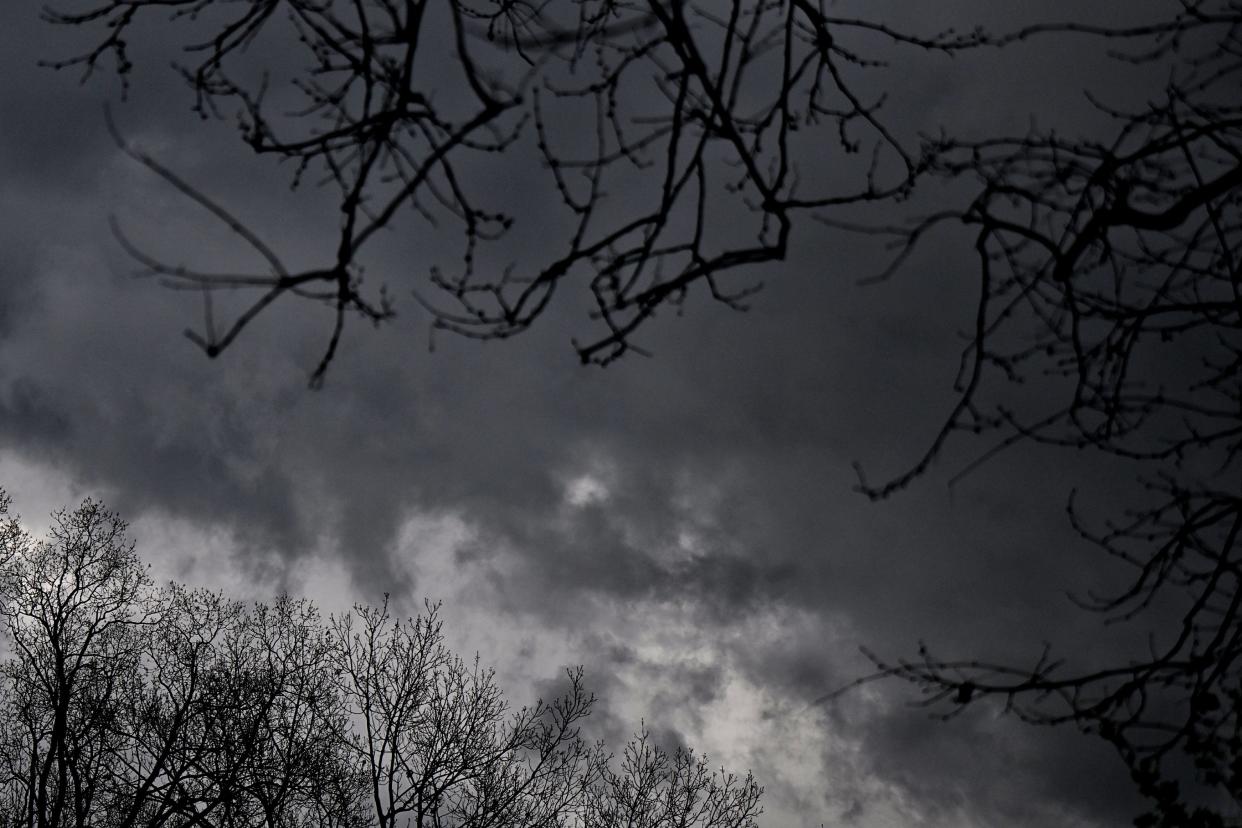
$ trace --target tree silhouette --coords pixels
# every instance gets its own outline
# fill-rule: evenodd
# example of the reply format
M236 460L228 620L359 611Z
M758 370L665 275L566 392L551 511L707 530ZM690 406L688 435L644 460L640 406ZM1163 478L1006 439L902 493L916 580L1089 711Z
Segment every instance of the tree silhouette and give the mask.
M35 542L7 512L8 498L0 495L4 522L0 584L5 632L12 649L0 675L0 824L38 826L477 826L481 827L636 825L645 828L754 828L762 790L753 779L709 770L705 759L684 748L668 754L640 733L618 761L579 732L594 703L578 669L569 671L569 689L561 698L510 711L490 671L447 650L435 604L419 617L397 623L382 606L324 620L310 602L284 597L271 604L243 605L213 593L177 586L156 589L124 535L126 525L94 501L56 514L49 538Z
M912 661L875 657L879 674L914 681L948 714L993 696L1033 723L1074 723L1112 743L1153 805L1145 823L1219 825L1242 794L1242 625L1239 621L1242 417L1242 293L1239 272L1242 107L1237 98L1242 5L1234 0L1180 0L1153 23L1109 28L1062 21L1011 31L906 32L881 20L842 16L811 0L709 4L583 0L571 3L272 0L98 0L79 10L49 12L50 20L99 32L94 49L56 65L92 69L111 56L123 78L131 72L127 38L139 20L158 15L190 45L182 70L203 116L237 116L244 143L336 188L341 216L335 256L316 269L290 271L276 251L211 197L117 135L126 152L208 210L265 262L257 273L221 274L162 261L117 232L145 272L204 295L205 326L187 334L211 356L219 355L271 303L293 296L330 305L335 319L311 381L322 382L351 314L379 323L394 312L387 293L363 285L363 263L380 231L401 224L453 222L462 236L462 259L453 270L429 267L409 285L438 328L482 338L505 338L529 328L560 294L580 284L591 298L597 331L575 344L583 361L605 363L639 347L635 337L652 316L698 293L743 308L757 267L784 259L795 223L810 219L894 244L891 277L927 237L948 225L971 228L978 262L976 316L957 380L958 399L922 455L903 475L858 487L874 500L893 496L925 474L950 440L964 433L993 438L980 462L1019 442L1091 450L1134 463L1146 494L1122 515L1094 520L1070 504L1070 518L1082 536L1133 570L1133 580L1116 595L1086 596L1083 606L1123 622L1171 606L1182 620L1154 633L1149 653L1080 673L1047 651L1025 666L946 660L923 651ZM1139 107L1095 101L1112 134L1082 138L1040 129L963 141L951 132L909 140L882 105L882 61L899 51L959 54L1041 38L1085 38L1158 78ZM492 203L472 172L498 162L543 171L562 203L560 232L542 243L547 259L506 262L503 247L519 218ZM219 328L211 297L221 291L256 290L257 299ZM909 219L900 204L913 193L944 193L941 208ZM305 105L291 114L275 114L268 98L297 93ZM1192 797L1178 783L1195 778L1226 803ZM244 60L247 50L275 55L270 76ZM851 212L867 205L899 218L868 224ZM826 173L829 149L858 161Z

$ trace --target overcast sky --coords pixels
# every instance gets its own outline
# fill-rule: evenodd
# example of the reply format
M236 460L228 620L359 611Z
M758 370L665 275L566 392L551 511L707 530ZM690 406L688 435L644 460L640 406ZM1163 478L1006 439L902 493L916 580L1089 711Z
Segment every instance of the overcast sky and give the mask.
M796 232L790 261L759 273L767 286L744 315L700 299L642 332L652 358L633 356L605 369L579 367L569 339L587 324L567 302L526 335L498 344L441 337L429 353L426 317L402 289L401 263L390 262L399 318L377 330L354 324L322 391L305 387L329 321L318 309L292 305L271 311L219 360L209 361L180 335L199 320L196 302L129 276L132 267L108 232L109 214L188 261L231 261L232 243L162 182L118 152L103 130L103 101L117 99L116 83L39 69L35 61L72 51L74 38L37 20L37 4L9 3L0 18L0 481L30 525L45 526L49 509L98 496L129 519L141 553L161 575L261 599L287 588L337 608L389 592L404 609L442 598L453 643L493 663L518 704L556 683L565 665L582 663L600 700L599 733L618 740L645 722L660 738L694 745L732 769L756 772L771 826L1102 826L1128 823L1136 810L1127 776L1105 746L1070 731L1025 728L981 704L949 724L929 720L903 685L872 685L831 706L814 700L868 670L859 645L893 656L912 654L921 638L945 656L1033 657L1044 639L1084 654L1110 645L1065 595L1118 576L1098 553L1076 542L1064 522L1065 497L1074 485L1108 503L1117 469L1019 447L949 489L948 479L985 446L957 444L923 481L890 501L874 504L852 491L855 459L882 477L915 460L947 411L961 331L972 313L970 247L949 233L892 282L863 289L854 283L875 269L878 250L808 222ZM198 123L163 56L115 114L126 134L278 240L284 250L311 260L336 217L315 192L287 193L285 172L247 158L230 128ZM909 128L1021 126L1032 108L1074 127L1084 85L1121 93L1093 44L1081 40L980 59L926 59L921 72L888 76ZM963 21L987 6L990 23L1005 23L1005 3L950 3ZM1118 0L1095 9L1104 19L1134 5Z

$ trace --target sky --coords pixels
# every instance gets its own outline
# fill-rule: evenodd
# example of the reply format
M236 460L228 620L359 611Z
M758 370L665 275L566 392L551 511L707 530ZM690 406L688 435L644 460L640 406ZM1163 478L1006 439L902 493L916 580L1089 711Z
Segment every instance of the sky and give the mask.
M37 66L82 42L38 19L37 5L10 3L0 15L0 250L0 480L29 526L41 528L54 508L97 497L129 519L139 551L159 575L263 600L287 589L335 610L387 594L406 612L440 599L453 645L492 664L515 703L552 691L568 665L582 664L600 703L592 726L615 743L644 724L663 741L693 745L732 770L751 769L765 789L766 826L1099 826L1125 824L1139 810L1124 770L1105 746L1066 729L1031 729L983 703L950 722L932 720L902 684L870 684L830 704L821 698L870 669L859 647L894 657L913 654L921 639L945 656L1032 659L1046 640L1087 661L1125 643L1070 603L1067 592L1116 582L1123 573L1073 536L1063 517L1067 493L1076 486L1107 506L1123 472L1104 462L1019 445L951 487L948 480L987 446L955 442L927 476L894 498L874 504L854 491L856 460L877 477L900 472L918 457L950 406L960 335L973 313L970 246L949 232L888 283L859 287L881 259L875 246L805 221L796 230L789 259L753 275L766 285L743 314L698 297L641 332L649 357L632 355L606 368L580 366L569 342L586 324L574 299L555 306L530 332L500 343L440 336L428 350L428 320L403 282L444 251L395 249L372 270L391 285L399 316L380 328L352 324L323 390L306 388L330 320L316 307L275 306L218 360L208 360L180 334L200 318L196 301L138 278L108 229L113 215L146 243L190 261L232 264L237 246L165 183L120 153L103 128L107 100L126 135L271 236L295 260L314 261L336 220L330 200L312 188L288 192L288 171L248 157L229 126L197 120L160 43L144 44L129 100L105 72L81 85L77 75ZM927 59L918 72L898 64L886 78L905 128L1021 126L1034 110L1071 128L1092 129L1081 88L1129 95L1122 74L1082 39L971 59ZM935 13L1003 25L1028 21L1028 4L958 1ZM532 225L544 221L521 168L496 183L528 202ZM872 7L926 27L915 3ZM1092 10L1105 21L1133 4L1108 1ZM1071 5L1043 4L1049 18Z

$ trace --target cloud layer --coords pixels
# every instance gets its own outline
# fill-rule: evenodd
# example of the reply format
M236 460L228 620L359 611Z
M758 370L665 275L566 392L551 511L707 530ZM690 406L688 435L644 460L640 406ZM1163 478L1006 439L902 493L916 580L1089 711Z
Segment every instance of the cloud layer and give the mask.
M314 308L276 308L221 360L208 361L179 336L200 311L193 299L133 278L107 227L113 212L142 239L190 261L232 262L236 246L159 181L121 156L102 129L102 101L114 91L105 79L85 85L33 65L63 44L30 13L7 11L0 104L11 126L0 134L0 248L0 468L40 482L31 500L68 492L99 495L132 520L144 553L172 573L261 590L309 588L328 601L443 598L464 648L484 651L517 686L548 689L563 664L585 663L602 700L601 734L625 733L642 718L660 739L686 741L761 776L773 825L1107 825L1128 819L1136 804L1107 751L1071 732L1027 729L985 707L948 724L930 721L902 687L875 685L830 706L813 701L868 669L857 647L900 656L925 638L946 654L1032 657L1043 640L1084 642L1081 659L1113 645L1064 598L1064 590L1110 581L1111 564L1073 539L1061 515L1070 486L1100 487L1117 469L1018 448L948 489L944 481L983 446L957 446L927 479L892 501L874 505L853 492L855 459L882 476L915 460L947 408L960 331L971 313L970 252L949 235L895 281L862 290L854 280L875 270L877 250L813 226L799 234L791 262L771 272L750 313L734 314L699 297L680 318L660 318L643 340L655 358L631 358L605 370L579 368L568 343L579 321L567 307L521 338L496 345L442 338L427 352L427 321L398 290L400 318L377 332L354 326L322 392L305 390L328 320ZM226 126L196 123L182 91L160 73L115 112L126 131L296 252L310 257L334 217L315 193L286 193L281 173L244 158ZM905 93L923 98L914 123L963 118L1003 95L949 66L941 79L909 80ZM1093 53L1058 55L1066 76L1097 60ZM1025 80L1013 112L1049 81ZM32 513L19 484L10 483L19 509Z

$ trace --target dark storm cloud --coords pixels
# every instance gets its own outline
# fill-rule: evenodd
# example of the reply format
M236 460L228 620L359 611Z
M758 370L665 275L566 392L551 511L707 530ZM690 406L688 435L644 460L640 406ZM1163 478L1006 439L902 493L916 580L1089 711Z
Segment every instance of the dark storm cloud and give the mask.
M1032 733L1030 727L1001 716L989 705L980 705L948 724L930 720L923 709L898 706L849 735L867 746L863 771L888 781L909 796L927 818L950 824L967 814L983 825L1057 825L1125 823L1125 815L1137 812L1142 804L1132 791L1125 771L1114 761L1107 746L1083 739L1072 731L1045 729ZM858 817L865 817L869 805L860 800Z
M246 568L280 575L326 541L339 549L360 593L437 594L413 562L394 560L398 531L411 512L457 515L476 532L457 557L506 610L589 631L592 601L679 601L705 629L728 629L777 606L819 617L822 636L756 649L735 641L733 667L795 704L806 704L866 669L855 647L907 655L922 636L957 654L1028 655L1045 638L1079 639L1094 626L1063 599L1065 587L1108 578L1108 563L1075 542L1062 521L1063 494L1074 480L1097 484L1111 469L1066 467L1046 454L1014 452L946 491L944 478L974 455L956 447L928 480L890 503L872 504L854 493L850 461L861 458L876 475L896 472L915 459L949 404L958 337L972 314L969 253L948 236L898 280L863 291L851 283L876 269L877 251L809 226L797 252L745 316L693 301L682 319L663 318L643 337L656 359L632 358L601 372L578 368L567 342L580 320L552 317L522 338L491 346L445 338L427 354L425 322L405 300L397 323L376 332L353 326L322 393L303 389L329 320L311 308L280 309L247 332L237 349L210 363L178 337L198 316L194 301L128 278L104 218L112 204L150 241L199 262L235 249L229 237L199 230L193 211L119 156L102 130L100 102L109 81L87 87L31 66L57 39L30 16L7 11L12 72L0 86L3 110L20 120L0 138L6 205L0 392L0 444L6 452L65 470L130 517L166 513L234 534ZM1036 826L1058 814L1079 814L1107 824L1130 816L1129 786L1094 744L1085 749L1074 733L1027 730L978 714L945 726L895 703L833 724L861 745L859 774L885 780L929 814L974 813L986 822ZM186 175L215 184L213 194L258 220L289 247L322 245L314 230L335 220L315 194L285 194L278 173L235 163L240 153L232 133L184 118L187 100L172 83L117 109L123 127L187 162ZM596 687L607 694L621 669L670 683L661 703L699 709L720 699L720 668L686 663L663 675L624 642L591 629L583 639ZM954 119L1000 97L1016 110L1042 83L1030 79L1020 96L968 89L960 72L951 81L919 80L925 104ZM567 488L587 476L603 487L597 499L574 505ZM633 730L607 718L605 730Z
M17 231L9 224L0 229L0 248L5 251L4 262L0 264L0 292L4 297L4 302L0 306L0 341L7 337L22 316L35 313L39 292L35 275L38 271L37 241L29 235Z
M29 36L37 25L37 8L31 7L20 12L9 12L5 18L15 18L0 29L0 53L3 57L4 128L0 129L0 214L5 218L0 224L0 339L8 335L20 317L37 313L41 286L38 275L46 264L49 242L64 241L64 230L53 211L31 216L23 199L35 193L51 201L80 197L97 171L108 147L99 130L85 127L84 120L102 111L100 94L71 85L49 84L48 71L37 66L40 39Z
M7 397L0 409L0 420L6 433L28 444L46 444L55 445L67 443L72 437L72 424L62 409L49 399L36 381L24 376L12 380L8 387Z

